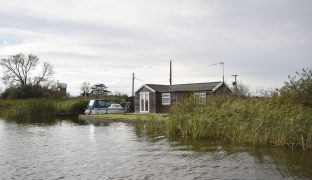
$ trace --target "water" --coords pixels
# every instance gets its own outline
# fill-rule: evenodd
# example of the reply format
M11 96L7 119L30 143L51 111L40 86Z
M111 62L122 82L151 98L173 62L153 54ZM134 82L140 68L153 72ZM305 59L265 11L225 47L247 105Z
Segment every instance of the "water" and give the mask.
M109 123L97 125L84 123L78 121L66 120L38 121L18 123L0 119L0 179L308 179L312 178L312 155L310 151L293 150L277 148L258 147L243 145L224 144L203 140L168 139L161 135L150 136L139 133L134 125L123 123Z

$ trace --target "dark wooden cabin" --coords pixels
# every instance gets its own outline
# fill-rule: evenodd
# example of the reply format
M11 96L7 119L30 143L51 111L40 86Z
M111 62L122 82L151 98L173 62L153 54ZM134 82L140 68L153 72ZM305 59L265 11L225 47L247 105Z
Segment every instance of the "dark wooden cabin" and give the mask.
M169 113L170 107L180 99L187 94L192 93L194 94L194 98L198 99L199 103L205 103L207 95L224 94L231 94L232 92L228 86L222 82L210 82L206 83L200 83L186 84L170 85L148 84L143 85L142 87L135 92L135 97L134 101L135 105L135 113Z

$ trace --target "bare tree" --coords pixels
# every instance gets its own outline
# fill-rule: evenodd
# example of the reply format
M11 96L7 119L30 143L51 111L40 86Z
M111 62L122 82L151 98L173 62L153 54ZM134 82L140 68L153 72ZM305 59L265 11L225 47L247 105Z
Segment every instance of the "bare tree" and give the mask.
M32 77L31 76L31 72L35 69L39 62L39 58L33 54L29 54L28 57L21 53L20 53L7 58L1 58L1 60L0 64L4 69L4 74L2 78L5 84L13 85L17 85L24 86L30 84L35 85L39 85L44 82L48 81L50 77L54 74L52 65L46 62L45 61L42 68L42 72L36 76Z
M86 98L87 94L90 92L91 88L91 84L88 82L83 82L80 88L84 97Z
M53 67L52 65L46 62L43 63L43 64L41 73L33 79L33 84L39 85L39 84L43 82L47 82L53 75L54 74Z
M234 94L238 96L244 97L248 97L251 96L250 90L249 89L247 85L246 87L246 85L242 83L238 83L236 86L236 89L234 86L233 90Z

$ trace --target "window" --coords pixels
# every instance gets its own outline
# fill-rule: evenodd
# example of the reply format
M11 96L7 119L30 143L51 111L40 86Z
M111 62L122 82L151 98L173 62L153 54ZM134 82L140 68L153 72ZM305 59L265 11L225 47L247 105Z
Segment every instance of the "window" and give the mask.
M199 102L201 104L205 104L206 102L206 93L195 93L194 95L195 101Z
M96 100L90 100L89 104L87 105L90 107L92 107L95 101Z
M98 103L100 107L104 107L106 103L105 101L98 101Z
M171 103L170 93L163 93L162 96L162 104L165 105L170 105Z

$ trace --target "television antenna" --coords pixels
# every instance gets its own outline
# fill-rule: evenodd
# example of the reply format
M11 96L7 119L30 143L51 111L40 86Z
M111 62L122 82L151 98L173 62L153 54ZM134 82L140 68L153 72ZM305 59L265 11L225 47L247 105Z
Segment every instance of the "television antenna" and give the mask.
M210 64L213 65L222 65L223 71L222 72L223 84L224 82L224 62L222 61L218 62L220 63Z

